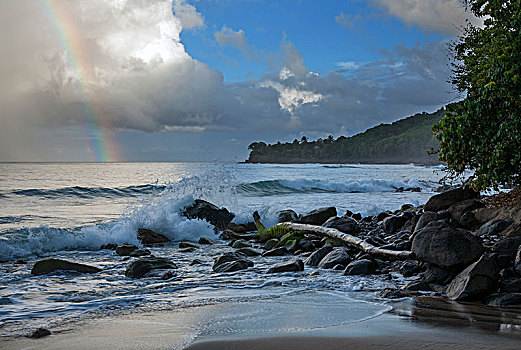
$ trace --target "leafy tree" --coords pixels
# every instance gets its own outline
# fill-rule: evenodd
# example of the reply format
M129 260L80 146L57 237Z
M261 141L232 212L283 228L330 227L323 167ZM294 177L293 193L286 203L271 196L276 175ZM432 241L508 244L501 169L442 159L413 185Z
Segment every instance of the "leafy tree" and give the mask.
M459 92L467 94L463 101L447 106L446 115L433 129L439 142L439 158L447 163L450 176L455 177L461 175L467 170L473 170L474 174L469 181L477 188L496 187L503 184L521 185L521 0L466 0L466 7L477 16L485 19L483 29L469 24L457 42L451 44L452 60L452 83Z

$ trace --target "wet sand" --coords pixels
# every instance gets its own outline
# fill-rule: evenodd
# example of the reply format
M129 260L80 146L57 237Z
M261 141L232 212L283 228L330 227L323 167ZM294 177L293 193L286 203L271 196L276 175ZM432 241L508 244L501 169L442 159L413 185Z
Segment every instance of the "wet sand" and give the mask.
M223 332L219 332L219 324L213 326L216 332L201 332L201 320L210 321L220 315L229 316L229 305L223 304L191 307L173 311L154 312L106 317L70 324L54 331L52 335L41 339L15 338L0 339L0 348L5 350L18 349L79 349L136 349L151 350L182 349L193 350L206 349L210 350L223 349L267 349L271 350L314 349L318 350L341 349L489 349L521 349L521 322L517 308L503 310L468 304L460 304L437 299L427 298L416 302L405 301L395 304L394 311L356 322L320 328L295 331L266 331L266 324L259 322L256 328L246 333L224 331L227 326L223 323Z

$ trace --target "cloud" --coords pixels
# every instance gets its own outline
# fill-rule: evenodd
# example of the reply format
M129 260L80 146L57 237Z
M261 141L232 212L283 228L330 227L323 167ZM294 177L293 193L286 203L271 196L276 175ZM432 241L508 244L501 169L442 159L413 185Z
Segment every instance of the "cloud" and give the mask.
M370 3L374 5L387 14L398 18L408 25L416 26L424 30L438 32L451 35L457 35L461 33L461 29L465 26L465 21L468 20L475 25L482 25L482 20L477 18L471 13L465 10L463 3L459 0L371 0Z
M175 15L180 21L183 29L190 29L204 26L204 22L203 18L200 13L199 14L194 6L187 3L186 0L174 0L172 4L172 8Z
M347 15L342 12L337 16L335 16L335 18L336 22L350 29L353 29L355 25L354 19L353 19L351 15Z
M139 143L138 133L160 133L159 140L168 140L167 133L179 135L212 135L216 143L219 139L214 132L226 133L227 138L247 139L245 135L265 132L275 136L284 133L315 135L357 132L381 122L391 121L422 109L433 110L452 99L450 88L446 82L449 73L444 44L435 42L411 47L400 46L388 51L382 51L382 59L374 62L338 64L339 70L320 76L307 68L299 51L288 38L282 39L279 58L268 74L260 79L225 83L222 73L191 57L186 51L180 39L181 30L204 25L202 17L193 6L181 1L121 0L93 0L72 2L56 2L55 14L62 15L59 23L38 2L14 1L0 2L0 44L2 48L0 92L0 159L54 159L45 152L58 152L58 144L74 159L84 151L70 140L78 135L86 139L94 137L88 131L101 127L129 137L127 146L132 142ZM214 37L222 43L240 48L248 45L244 32L223 27ZM150 141L151 135L140 139Z

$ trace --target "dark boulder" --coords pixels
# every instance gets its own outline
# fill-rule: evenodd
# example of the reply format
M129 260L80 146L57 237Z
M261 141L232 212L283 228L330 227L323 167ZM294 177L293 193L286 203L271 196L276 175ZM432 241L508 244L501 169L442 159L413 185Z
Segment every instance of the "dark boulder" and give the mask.
M339 247L335 248L326 255L323 258L318 265L319 268L329 269L333 268L336 264L346 265L352 260L344 247Z
M387 212L383 212L379 213L376 217L377 222L381 222L382 221L387 217L391 216L392 215Z
M398 231L403 228L405 224L410 218L409 216L403 215L394 215L388 217L384 219L382 223L382 227L385 232L390 234Z
M186 242L180 242L179 244L179 248L182 249L189 248L193 248L195 249L200 247L196 244L192 242L190 242L184 241Z
M401 288L402 290L411 291L432 291L432 290L428 283L427 283L423 281L414 281L410 282Z
M218 257L214 262L213 267L214 271L218 266L228 262L239 261L243 261L251 267L255 265L254 264L253 262L247 259L247 256L241 253L235 252L228 252Z
M316 209L306 214L302 215L303 216L297 221L304 224L321 225L327 221L328 219L337 215L336 207L326 207L322 208Z
M506 238L498 241L492 246L491 251L499 255L506 255L511 257L513 262L514 261L518 249L521 245L521 237L513 237L509 238Z
M213 204L206 201L200 199L196 199L194 204L188 207L184 210L183 214L190 219L202 219L207 221L219 229L225 229L234 217L234 214L230 213L226 208L219 208Z
M495 219L497 220L492 220L486 223L480 227L477 233L478 236L488 236L495 235L501 232L511 225L511 222Z
M125 276L131 278L138 278L142 277L149 272L153 270L176 269L177 267L172 261L166 258L160 257L144 257L134 261L130 263L125 272Z
M428 265L424 272L420 276L423 281L427 283L433 283L441 285L445 285L449 283L454 277L457 274L451 270L432 264L428 264Z
M271 239L267 241L266 242L263 247L264 250L270 250L276 247L280 242L278 239L274 238Z
M171 270L169 270L165 272L160 276L161 281L162 280L168 280L176 276L177 275L175 271Z
M314 252L306 259L305 259L304 263L309 266L318 266L322 259L329 253L334 249L329 245L325 245Z
M279 223L286 222L293 222L297 221L299 217L297 213L294 211L290 209L286 210L282 210L278 212L278 221Z
M128 255L131 257L139 257L143 256L150 255L152 254L150 250L142 248L134 250Z
M143 245L148 245L161 244L170 242L170 239L163 235L155 232L149 229L143 228L139 228L137 232L138 239L140 240Z
M436 221L429 224L424 228L418 231L413 238L411 250L419 260L431 263L444 267L461 266L466 265L475 260L481 255L484 249L480 239L465 230L453 227L442 221Z
M491 256L483 255L479 260L469 266L454 278L447 288L446 293L450 299L459 301L462 300L479 300L494 291L499 275L499 270L494 258Z
M355 213L351 215L352 218L358 221L359 221L363 218L362 217L361 213Z
M424 211L429 211L436 212L445 209L447 209L454 204L465 200L472 199L476 199L479 197L479 193L468 187L460 187L458 188L449 190L433 196L428 200L424 207Z
M252 262L250 262L243 260L235 260L237 261L232 261L223 263L213 268L213 271L217 273L228 273L246 269L251 266Z
M31 275L41 275L50 273L58 270L73 271L81 273L96 273L102 271L102 269L95 267L83 264L71 262L59 259L49 258L50 259L45 259L35 262L35 263L31 271Z
M243 254L247 256L258 256L262 254L262 252L256 249L249 247L245 247L237 250L237 252Z
M521 278L508 278L506 279L501 279L499 282L499 291L502 293L521 293Z
M211 240L205 237L201 237L198 241L198 244L205 245L212 245L214 242Z
M420 272L423 268L422 263L416 260L413 260L409 259L407 260L406 260L400 265L399 270L401 274L405 277L409 277L414 275Z
M514 263L514 268L516 272L520 275L521 275L521 246L519 246L517 251Z
M267 273L271 273L290 272L294 272L303 271L304 269L304 264L302 260L293 260L291 261L287 261L276 264L272 266L268 269Z
M289 251L284 247L277 247L279 248L274 248L270 250L268 250L262 253L262 256L281 256L289 254Z
M232 248L238 249L247 247L251 247L251 244L247 241L243 239L239 239L235 241L234 241L232 245Z
M335 216L328 219L322 226L330 228L334 228L344 233L350 234L354 234L360 231L360 229L356 220L350 217L337 217Z
M37 328L33 333L26 337L30 338L37 339L51 335L51 333L48 329L42 328Z
M116 244L110 243L106 243L108 244L104 244L100 246L100 250L114 250L116 249L118 245Z
M343 275L367 275L372 274L376 271L377 265L375 261L367 259L362 259L354 261L353 261L347 265L347 266L344 271Z
M466 228L470 228L477 224L477 222L473 215L468 215L473 210L485 207L484 203L476 199L469 199L454 204L449 207L448 210L453 220L462 226Z
M115 250L116 253L121 256L130 256L131 253L136 250L139 249L136 245L130 244L123 244L118 246L117 246Z

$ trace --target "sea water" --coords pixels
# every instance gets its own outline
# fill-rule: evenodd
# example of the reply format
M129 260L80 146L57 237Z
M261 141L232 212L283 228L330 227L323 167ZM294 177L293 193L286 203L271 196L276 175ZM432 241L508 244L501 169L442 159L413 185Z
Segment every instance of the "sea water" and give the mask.
M373 215L385 210L396 210L406 203L421 205L434 193L443 175L440 168L410 165L319 165L172 163L2 163L0 167L0 300L0 336L25 334L38 326L55 327L66 322L113 313L185 308L197 305L227 304L231 310L238 304L243 311L252 300L263 301L263 316L271 318L280 299L318 309L332 303L322 301L333 292L335 303L341 302L349 309L359 308L365 312L303 322L306 317L298 314L290 317L294 322L280 321L289 330L301 327L315 328L354 321L388 310L388 306L375 300L375 290L398 285L401 276L356 277L342 276L341 272L326 270L310 275L311 267L300 273L265 274L268 267L287 258L282 257L254 258L255 268L231 274L214 274L211 269L214 258L232 249L220 242L211 225L202 220L189 220L180 213L198 197L228 209L235 214L234 223L252 222L252 213L257 210L267 226L276 224L278 210L292 209L302 214L318 207L335 206L340 217L347 210L364 215ZM179 267L174 277L164 281L151 278L129 279L123 275L129 261L108 250L99 250L100 245L129 243L139 245L136 235L138 227L145 227L164 234L174 242L193 241L206 236L218 242L190 253L181 252L176 243L150 249L154 255L171 258ZM104 270L89 276L65 271L42 276L31 276L30 271L35 261L47 257L55 257L98 266ZM248 327L247 320L237 325L237 317L230 316L227 327L216 330L213 321L197 330L202 333L221 332L228 327L244 332ZM421 192L395 192L400 188L420 187ZM199 259L203 264L191 265L193 259Z

